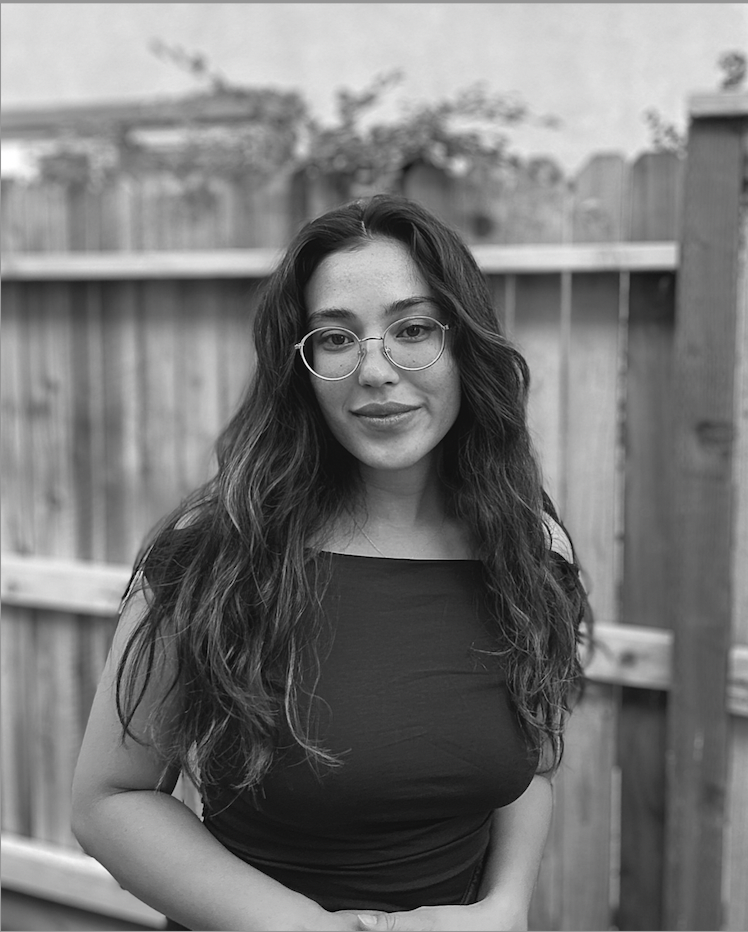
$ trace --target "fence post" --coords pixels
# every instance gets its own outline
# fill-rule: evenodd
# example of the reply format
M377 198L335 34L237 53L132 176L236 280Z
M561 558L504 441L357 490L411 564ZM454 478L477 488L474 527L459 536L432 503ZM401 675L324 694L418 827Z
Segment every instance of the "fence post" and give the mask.
M626 343L624 540L621 600L623 623L665 630L670 622L670 589L667 577L671 531L672 450L671 435L673 420L672 362L675 307L675 275L655 272L631 275L627 339ZM664 747L666 742L667 698L665 691L623 687L618 722L618 761L621 775L620 890L616 927L627 930L663 929L666 776ZM629 239L636 241L673 241L679 236L678 212L683 166L675 154L643 153L631 167L631 203Z
M714 930L722 928L723 850L725 826L729 721L726 709L726 681L733 612L732 531L735 494L733 476L736 421L735 398L740 208L744 154L742 150L746 112L716 116L692 110L688 147L675 338L674 491L672 554L672 625L675 637L673 679L669 713L668 758L669 797L666 862L665 929Z

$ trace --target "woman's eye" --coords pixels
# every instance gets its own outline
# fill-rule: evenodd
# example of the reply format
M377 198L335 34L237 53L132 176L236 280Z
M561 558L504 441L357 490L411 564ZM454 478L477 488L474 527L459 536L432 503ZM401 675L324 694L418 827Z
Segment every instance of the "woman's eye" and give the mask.
M318 344L321 348L334 350L351 346L353 342L351 335L347 333L339 331L328 331L319 335L318 340Z
M427 338L434 330L434 326L424 322L415 322L407 325L398 331L397 338L414 340Z

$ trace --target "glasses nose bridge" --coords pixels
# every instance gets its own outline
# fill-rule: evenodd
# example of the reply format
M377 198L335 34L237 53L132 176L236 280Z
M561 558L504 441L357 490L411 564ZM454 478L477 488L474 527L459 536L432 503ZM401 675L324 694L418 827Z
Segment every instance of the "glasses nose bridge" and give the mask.
M389 356L385 348L384 343L385 334L380 335L382 336L372 336L364 338L358 338L359 346L359 365L368 353L368 348L363 345L370 341L382 341L382 354L389 359Z
M392 367L394 364L386 348L384 343L386 332L379 336L373 336L362 338L357 338L359 343L359 357L356 369L360 369L366 359L368 359L368 347L365 347L365 344L371 341L377 341L381 342L382 358Z

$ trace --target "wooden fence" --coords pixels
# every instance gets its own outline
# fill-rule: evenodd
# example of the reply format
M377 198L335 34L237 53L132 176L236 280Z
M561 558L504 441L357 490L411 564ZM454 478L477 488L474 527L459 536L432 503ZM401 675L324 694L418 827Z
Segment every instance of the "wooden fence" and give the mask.
M631 166L616 156L595 157L572 185L557 179L499 183L489 195L421 168L410 176L407 189L469 237L510 332L528 357L533 375L531 417L550 490L574 536L591 585L600 646L588 668L589 690L571 723L566 761L556 783L553 825L532 910L534 929L741 929L748 923L748 587L748 383L745 290L745 96L737 95L733 111L714 116L715 101L695 101L687 174L673 155L644 155ZM5 887L158 926L159 917L127 894L78 850L69 828L69 787L86 717L113 631L116 605L142 534L211 470L211 442L233 407L252 367L250 328L255 289L299 219L335 201L335 187L288 178L242 192L218 182L193 202L168 178L127 179L103 189L11 184L3 189L3 450L2 796Z

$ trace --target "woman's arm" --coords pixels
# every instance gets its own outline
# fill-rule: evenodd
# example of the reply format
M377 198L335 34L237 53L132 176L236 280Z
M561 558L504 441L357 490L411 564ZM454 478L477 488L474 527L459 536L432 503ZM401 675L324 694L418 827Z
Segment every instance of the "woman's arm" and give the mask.
M408 911L388 913L364 911L358 917L362 929L380 932L497 932L501 930L527 930L528 911L549 829L552 806L552 788L548 779L536 775L523 795L507 806L494 811L489 852L476 903L467 905L430 906Z
M330 914L312 900L288 889L233 855L216 840L189 808L170 795L179 774L172 769L158 787L164 764L152 748L122 737L115 704L115 675L122 649L144 606L143 596L136 596L123 615L93 706L81 749L73 785L73 829L83 849L102 863L123 887L159 911L193 930L349 930L357 928L354 917ZM138 709L132 724L136 734L144 733L148 716L164 680L156 676ZM177 708L169 711L177 720Z
M504 926L498 928L526 928L527 916L549 830L552 811L552 786L547 778L537 775L533 779L525 793L512 803L494 812L488 858L479 892L479 902L485 908L501 916L516 915L517 921L526 925Z

